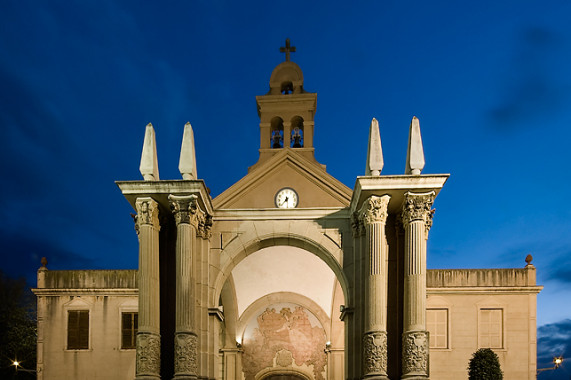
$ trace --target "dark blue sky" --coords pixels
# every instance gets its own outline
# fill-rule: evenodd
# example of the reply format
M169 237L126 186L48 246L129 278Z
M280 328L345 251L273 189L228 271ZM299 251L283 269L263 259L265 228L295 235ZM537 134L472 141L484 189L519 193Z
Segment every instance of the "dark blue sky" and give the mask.
M364 174L368 128L372 117L379 119L385 160L384 174L403 174L410 118L419 116L427 161L424 173L449 173L453 174L435 203L436 214L429 242L429 268L523 267L525 255L532 253L544 291L538 296L538 325L563 326L571 314L571 208L566 191L571 187L571 131L571 1L530 1L428 2L366 1L356 5L301 1L273 2L190 1L184 2L116 1L6 1L0 11L0 120L1 126L0 269L32 279L42 256L47 256L52 269L137 267L137 240L128 205L113 181L140 179L138 168L145 126L150 121L156 128L161 179L180 179L177 167L183 127L188 120L194 125L199 175L216 196L247 173L247 167L257 161L259 134L255 96L267 93L271 70L284 59L279 50L287 36L298 49L291 57L304 71L306 90L319 93L315 130L316 157L331 173L352 189L356 176Z

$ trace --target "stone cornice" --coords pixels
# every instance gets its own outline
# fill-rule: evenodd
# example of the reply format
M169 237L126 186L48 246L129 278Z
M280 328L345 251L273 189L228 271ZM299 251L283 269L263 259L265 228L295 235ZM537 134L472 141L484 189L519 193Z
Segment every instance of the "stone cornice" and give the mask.
M435 174L433 175L392 175L370 176L359 176L356 181L351 200L350 208L351 212L357 211L361 206L362 202L371 195L380 195L387 194L391 196L391 201L389 207L389 213L395 213L396 214L401 212L401 205L404 201L404 195L407 191L419 193L434 191L436 196L444 185L450 174Z
M129 296L138 296L138 288L126 289L122 288L118 289L110 289L106 288L98 289L85 289L87 288L72 289L35 288L31 288L32 292L37 296L52 296L75 295L94 295Z
M440 294L483 294L487 295L494 294L538 294L543 288L543 286L531 286L519 287L515 286L511 287L509 286L502 287L498 286L496 287L445 287L433 288L431 287L427 288L427 295Z
M194 194L198 196L199 205L206 212L211 214L213 212L212 207L211 198L203 180L162 180L160 181L117 181L116 183L125 197L134 208L136 199L142 197L153 197L163 208L168 210L170 207L168 199L168 195L183 195Z

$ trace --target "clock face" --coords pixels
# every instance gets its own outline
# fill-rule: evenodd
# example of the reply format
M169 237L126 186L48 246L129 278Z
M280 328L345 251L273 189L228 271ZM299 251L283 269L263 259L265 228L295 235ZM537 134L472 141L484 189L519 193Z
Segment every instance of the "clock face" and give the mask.
M275 203L278 208L293 208L297 207L298 203L298 196L296 192L291 188L283 188L276 193L275 199Z

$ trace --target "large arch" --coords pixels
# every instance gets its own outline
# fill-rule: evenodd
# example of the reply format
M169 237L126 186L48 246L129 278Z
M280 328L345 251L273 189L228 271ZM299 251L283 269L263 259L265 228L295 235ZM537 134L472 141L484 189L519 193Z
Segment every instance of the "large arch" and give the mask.
M287 233L272 233L262 236L253 236L249 241L243 242L239 239L235 239L226 248L221 251L221 255L225 254L228 258L218 273L213 284L212 308L216 306L225 282L230 276L233 268L249 255L263 248L275 246L291 246L303 249L314 254L326 263L333 272L339 283L343 292L346 307L352 304L350 297L349 285L341 264L342 252L340 248L337 248L337 255L331 252L318 242L305 236Z

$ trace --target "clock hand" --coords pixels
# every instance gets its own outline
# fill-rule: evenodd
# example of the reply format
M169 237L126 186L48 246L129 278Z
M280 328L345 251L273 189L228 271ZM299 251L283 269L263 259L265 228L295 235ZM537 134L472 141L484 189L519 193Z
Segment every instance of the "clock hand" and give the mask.
M288 197L286 196L283 202L280 204L278 205L280 206L284 205L288 200Z

